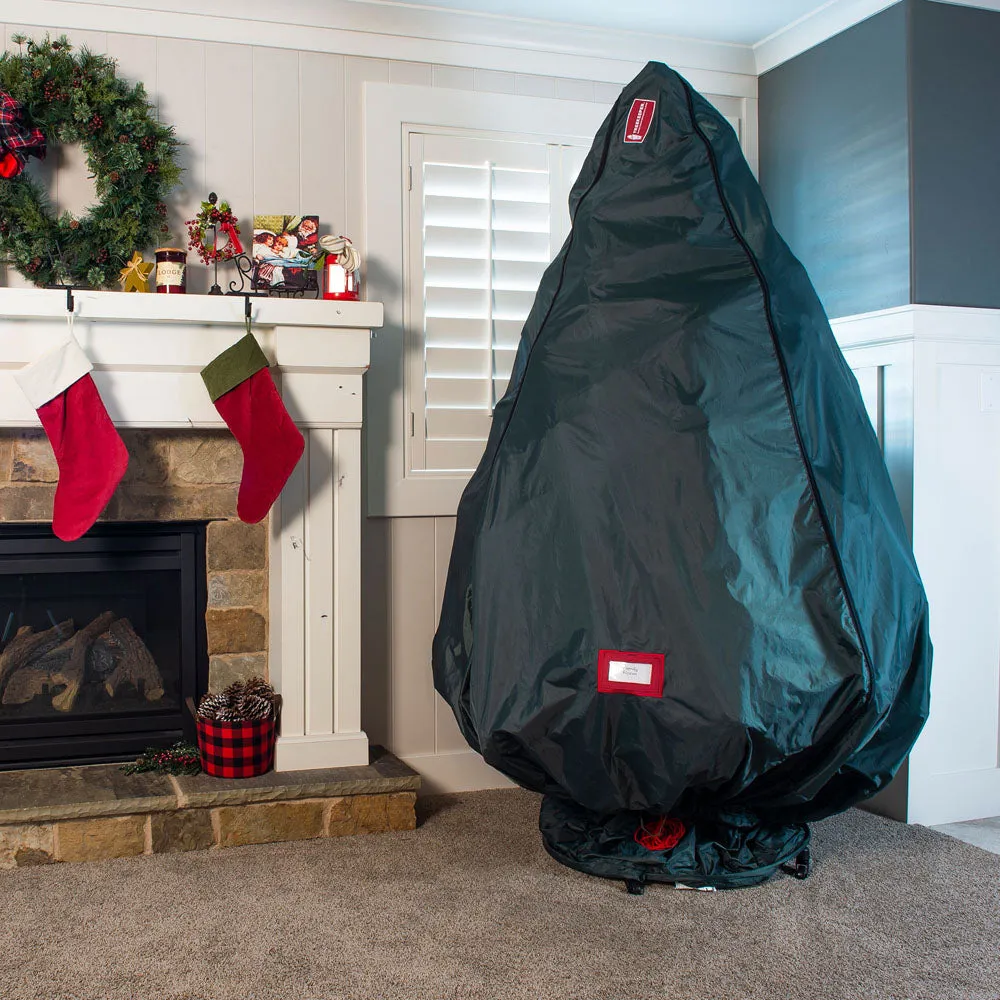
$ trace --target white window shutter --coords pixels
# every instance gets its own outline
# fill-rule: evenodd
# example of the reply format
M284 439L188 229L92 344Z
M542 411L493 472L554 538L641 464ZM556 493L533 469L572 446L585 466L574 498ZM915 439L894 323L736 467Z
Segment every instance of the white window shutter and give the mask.
M543 272L568 231L566 197L587 149L520 140L416 132L410 134L410 162L414 176L410 207L411 257L411 328L410 400L414 416L410 463L412 473L451 474L471 472L477 465L489 434L493 408L506 391L523 325L532 305Z

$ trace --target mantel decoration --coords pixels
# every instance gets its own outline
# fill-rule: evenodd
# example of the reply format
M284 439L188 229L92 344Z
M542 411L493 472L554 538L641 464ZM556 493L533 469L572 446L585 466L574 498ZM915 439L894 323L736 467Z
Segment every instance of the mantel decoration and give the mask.
M178 143L172 127L159 121L141 83L133 85L117 77L115 60L83 49L77 56L65 37L38 42L14 34L19 51L0 54L0 258L37 285L67 284L98 288L114 285L135 250L157 245L166 231L166 193L177 183L181 171L175 160ZM83 143L99 200L83 218L67 212L55 215L42 188L23 171L27 156L45 157L47 143Z
M148 280L156 264L144 262L142 254L136 251L120 272L119 282L124 292L149 293Z
M315 215L272 215L254 214L250 268L240 267L241 272L249 271L251 288L256 291L274 295L319 297L318 268L319 262L319 217Z
M359 300L358 275L360 267L360 256L350 240L343 236L324 236L319 241L321 249L325 254L324 272L325 280L323 297L326 299Z
M360 256L347 236L319 235L320 221L316 215L258 215L254 217L254 229L249 253L238 252L231 258L237 266L239 283L231 281L229 294L273 295L287 297L305 297L359 301ZM221 293L216 282L210 294ZM322 288L319 275L323 277Z
M192 219L187 221L190 249L196 252L206 266L214 266L214 282L209 294L222 294L222 290L218 283L218 263L232 260L245 252L240 239L240 231L237 218L233 213L228 202L224 200L220 200L215 192L211 192L207 201L202 201L200 212ZM227 236L226 243L220 248L218 244L218 234L220 230ZM209 229L212 229L212 247L206 246L205 241Z

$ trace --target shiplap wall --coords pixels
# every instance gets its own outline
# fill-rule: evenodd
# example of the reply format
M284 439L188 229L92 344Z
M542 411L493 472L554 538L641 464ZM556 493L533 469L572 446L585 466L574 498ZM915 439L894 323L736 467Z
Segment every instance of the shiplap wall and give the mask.
M66 32L72 43L116 58L121 76L142 81L165 120L173 124L183 144L184 183L171 200L169 222L176 240L185 240L184 220L192 217L210 189L229 201L248 234L254 212L317 213L323 230L351 235L363 256L363 210L362 87L367 80L596 102L611 107L623 83L569 79L236 44L75 30ZM429 787L458 789L502 783L503 779L468 751L447 705L434 692L430 667L430 649L443 590L454 529L454 517L367 519L363 522L363 725L373 742L385 745L421 770ZM59 207L82 213L93 196L79 150L67 150L59 162L42 169ZM210 282L205 268L189 262L189 292L205 292ZM46 29L6 24L2 36L9 49L13 33L42 38ZM13 286L25 283L13 272L4 279Z
M183 144L178 160L185 170L183 183L170 200L169 223L174 241L186 244L185 220L193 216L211 189L229 201L247 235L254 213L308 212L320 215L323 230L347 233L359 246L362 230L361 88L366 80L613 103L620 89L619 85L274 48L82 30L66 31L72 44L114 57L123 76L143 83L164 120L171 122ZM31 171L46 181L57 207L83 212L94 193L86 174L81 149L61 150L55 163L31 161ZM18 34L39 38L56 32L30 25L3 25L5 48L18 50L10 36ZM189 262L189 292L205 292L211 282L205 267ZM13 272L4 283L14 286L28 284Z

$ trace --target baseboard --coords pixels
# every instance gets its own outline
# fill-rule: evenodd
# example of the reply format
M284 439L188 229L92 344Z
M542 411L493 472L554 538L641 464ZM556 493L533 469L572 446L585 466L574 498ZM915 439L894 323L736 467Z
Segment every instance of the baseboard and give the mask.
M908 822L934 826L990 818L1000 815L1000 769L996 768L935 775L922 774L911 766L910 773Z
M401 759L421 775L421 795L465 792L510 787L515 787L513 782L498 771L487 765L480 755L471 750L448 753L400 755Z
M364 732L341 734L326 734L306 736L279 736L276 744L275 771L289 771L367 765L370 758L368 738Z

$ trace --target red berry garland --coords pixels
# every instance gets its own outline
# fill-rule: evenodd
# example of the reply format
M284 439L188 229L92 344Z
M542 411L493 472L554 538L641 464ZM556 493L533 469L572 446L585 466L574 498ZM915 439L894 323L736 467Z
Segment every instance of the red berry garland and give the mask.
M207 265L230 260L244 251L238 239L240 232L238 225L238 219L232 212L227 201L203 201L201 210L195 218L186 222L189 239L189 248L197 253L202 262ZM213 225L217 232L222 231L228 236L227 242L222 247L209 247L205 245L206 230Z

